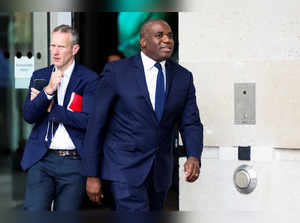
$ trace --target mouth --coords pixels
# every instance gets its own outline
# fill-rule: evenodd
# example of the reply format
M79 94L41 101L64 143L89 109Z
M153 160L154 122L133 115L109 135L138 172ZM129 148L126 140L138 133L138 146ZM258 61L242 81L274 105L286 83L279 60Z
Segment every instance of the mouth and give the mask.
M163 46L165 47L160 47L160 50L164 52L168 52L166 53L172 52L172 47L170 46Z

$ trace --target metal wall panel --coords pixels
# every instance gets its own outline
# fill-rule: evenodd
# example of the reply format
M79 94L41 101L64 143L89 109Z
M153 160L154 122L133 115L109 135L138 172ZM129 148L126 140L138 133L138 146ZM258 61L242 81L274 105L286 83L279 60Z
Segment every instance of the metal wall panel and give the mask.
M256 87L255 83L234 83L234 112L235 110L234 117L234 123L238 125L245 124L247 125L256 124L256 112L255 87Z

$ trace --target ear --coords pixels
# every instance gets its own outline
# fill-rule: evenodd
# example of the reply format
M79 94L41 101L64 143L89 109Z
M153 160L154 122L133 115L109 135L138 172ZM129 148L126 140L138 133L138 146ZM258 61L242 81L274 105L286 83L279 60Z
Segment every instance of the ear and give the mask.
M146 47L146 42L144 38L140 38L140 45L141 49L142 49Z
M75 44L73 47L72 52L73 56L75 56L79 50L80 48L79 44Z

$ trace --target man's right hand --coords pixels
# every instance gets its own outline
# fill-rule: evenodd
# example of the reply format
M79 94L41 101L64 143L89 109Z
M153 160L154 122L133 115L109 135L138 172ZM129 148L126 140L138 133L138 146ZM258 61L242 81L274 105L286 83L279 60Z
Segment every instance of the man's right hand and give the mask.
M100 200L104 197L102 193L101 182L101 180L97 177L87 177L86 186L86 188L87 194L90 200L97 203L100 203Z
M57 89L59 85L60 84L63 77L63 73L59 70L54 71L56 72L52 72L51 77L49 83L45 88L46 93L49 95L53 95L54 93Z

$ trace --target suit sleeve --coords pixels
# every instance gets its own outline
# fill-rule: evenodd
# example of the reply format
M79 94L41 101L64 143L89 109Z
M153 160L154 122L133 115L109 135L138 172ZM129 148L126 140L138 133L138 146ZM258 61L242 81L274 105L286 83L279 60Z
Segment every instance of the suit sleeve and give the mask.
M84 144L84 148L82 157L83 171L83 175L88 176L99 176L99 157L102 151L103 146L105 138L105 128L108 118L110 109L112 108L115 99L117 95L116 93L115 86L114 74L108 64L105 66L103 73L96 91L96 99L94 108L92 113L88 121L88 125L87 130L85 137Z
M41 120L47 113L47 109L51 101L50 99L49 101L44 91L40 91L40 92L35 99L31 101L30 98L31 90L30 90L33 86L33 81L36 77L38 73L34 72L31 78L28 92L24 103L23 112L23 116L24 120L31 124Z
M189 79L189 84L186 101L183 112L181 117L180 128L179 128L182 138L188 157L192 156L198 158L201 162L201 156L203 148L203 126L200 120L199 112L196 101L195 88L193 82L193 78L190 72Z
M80 130L85 131L87 126L88 121L88 117L92 110L93 106L93 102L97 85L98 81L98 77L89 80L84 89L82 96L82 111L80 112L74 112L70 111L66 108L55 103L49 115L49 119L57 123L62 123L66 126L72 127Z

